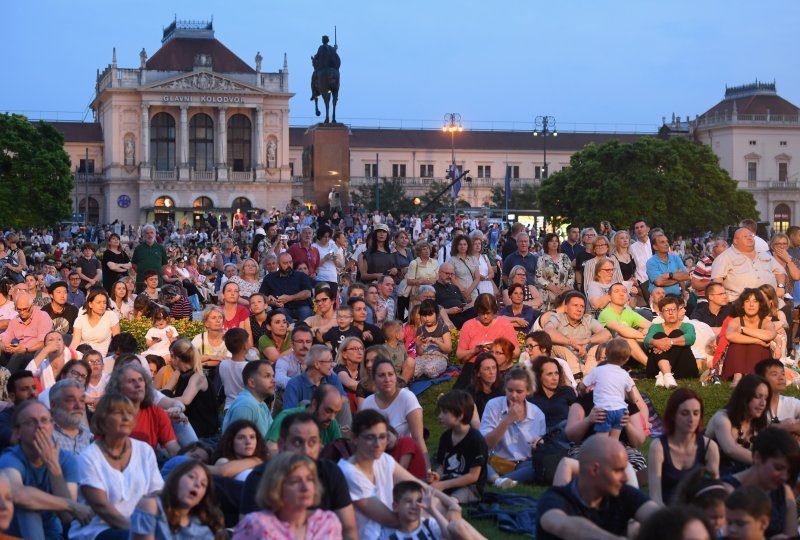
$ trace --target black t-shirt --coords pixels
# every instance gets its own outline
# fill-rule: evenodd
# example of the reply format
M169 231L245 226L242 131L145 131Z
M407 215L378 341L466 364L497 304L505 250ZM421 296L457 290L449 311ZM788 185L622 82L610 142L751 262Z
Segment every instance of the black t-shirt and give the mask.
M562 386L557 388L554 394L549 398L542 393L537 393L527 399L541 409L545 416L547 429L549 430L567 419L570 405L578 399L575 391L572 387L566 386Z
M94 257L87 259L82 256L78 258L77 265L85 276L92 279L96 277L98 272L101 268L101 262ZM82 279L80 287L85 290L88 282Z
M364 343L365 347L373 345L385 344L385 339L382 330L376 326L365 322L364 324L364 328L360 337ZM372 339L368 340L363 337L363 333L369 331Z
M73 326L78 313L78 308L71 304L65 304L61 313L55 314L53 308L53 303L51 302L41 309L49 315L53 322L53 329L63 335L73 333Z
M708 302L700 302L692 312L690 318L707 324L712 327L721 327L725 319L730 313L731 306L729 305L722 306L718 314L714 316L710 311Z
M593 397L593 391L585 394L577 399L576 402L581 405L586 416L588 416L594 406ZM640 411L635 403L627 400L629 416L632 416ZM627 439L627 433L624 428L620 434L620 442L627 446L632 446ZM591 426L584 437L584 440L594 434L594 426ZM644 414L647 414L646 410Z
M438 281L436 281L433 286L436 293L436 303L443 308L448 309L466 304L466 301L458 288L452 284L443 284Z
M557 539L558 537L549 533L542 528L540 519L549 510L561 510L567 515L573 517L584 517L607 532L623 537L627 535L628 521L633 519L639 508L650 499L639 490L628 485L624 485L617 497L605 497L598 508L587 507L581 499L577 490L576 479L565 486L552 487L539 499L536 535L537 540L544 540Z
M492 398L503 396L504 394L502 385L497 388L493 391L487 394L482 392L476 391L470 385L467 390L473 398L478 411L479 417L482 418L485 407L489 400L494 399Z
M336 463L327 459L320 459L316 461L318 477L323 488L319 508L331 511L337 511L352 504L349 490L345 477ZM255 501L259 485L267 463L262 463L253 469L247 477L242 490L240 505L240 515L261 510Z
M356 337L361 339L362 331L352 325L347 331L342 332L338 326L334 326L323 334L322 337L324 343L330 343L335 351L337 350L339 345L348 337Z
M468 474L471 468L480 466L481 470L479 478L476 484L479 492L483 492L487 473L488 447L484 438L479 431L471 427L464 438L453 447L452 440L452 430L445 431L440 437L437 453L437 462L443 467L442 479L447 479ZM449 492L454 490L446 490Z

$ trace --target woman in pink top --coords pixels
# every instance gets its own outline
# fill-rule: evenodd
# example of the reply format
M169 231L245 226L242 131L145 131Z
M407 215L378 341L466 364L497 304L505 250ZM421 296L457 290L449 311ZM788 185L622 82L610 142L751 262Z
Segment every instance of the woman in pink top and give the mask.
M510 322L505 317L497 317L498 307L497 300L493 295L485 293L479 295L476 300L474 306L477 316L464 324L460 332L456 354L456 359L464 363L460 376L453 387L457 389L466 389L470 384L475 359L480 352L491 351L493 341L503 336L513 344L513 358L517 359L520 354L520 347L516 331Z
M256 502L266 510L247 514L233 532L233 540L267 539L272 540L294 540L298 539L311 540L322 538L329 539L342 539L341 523L334 512L319 509L309 510L319 504L322 488L317 476L316 463L304 455L285 452L279 454L271 459L265 470L256 495Z

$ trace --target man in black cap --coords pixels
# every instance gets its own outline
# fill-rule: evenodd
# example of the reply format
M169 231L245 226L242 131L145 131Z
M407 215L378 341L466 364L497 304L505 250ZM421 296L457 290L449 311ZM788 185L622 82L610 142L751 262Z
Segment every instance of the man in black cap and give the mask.
M78 313L78 308L67 302L68 286L66 282L62 281L56 281L49 286L48 291L52 300L41 310L49 315L53 322L53 329L63 335L71 335L73 331L73 326Z

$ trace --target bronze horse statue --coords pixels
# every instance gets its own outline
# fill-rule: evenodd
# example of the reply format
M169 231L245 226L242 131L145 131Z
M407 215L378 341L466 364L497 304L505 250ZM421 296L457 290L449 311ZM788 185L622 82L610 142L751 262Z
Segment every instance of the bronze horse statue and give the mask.
M328 67L316 70L312 76L312 95L311 99L315 104L315 108L316 116L321 116L321 112L318 106L318 97L322 96L325 106L325 125L331 122L336 123L336 108L340 83L340 77L338 68ZM331 97L332 97L332 114L329 120L329 113Z

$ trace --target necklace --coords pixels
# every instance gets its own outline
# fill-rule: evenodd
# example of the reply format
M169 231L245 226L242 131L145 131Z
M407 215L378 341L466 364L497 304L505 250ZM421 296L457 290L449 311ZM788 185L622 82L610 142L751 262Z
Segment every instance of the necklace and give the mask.
M113 454L105 443L105 442L98 440L98 445L105 454L112 459L117 461L121 460L127 449L128 440L126 440L120 453L118 454Z

